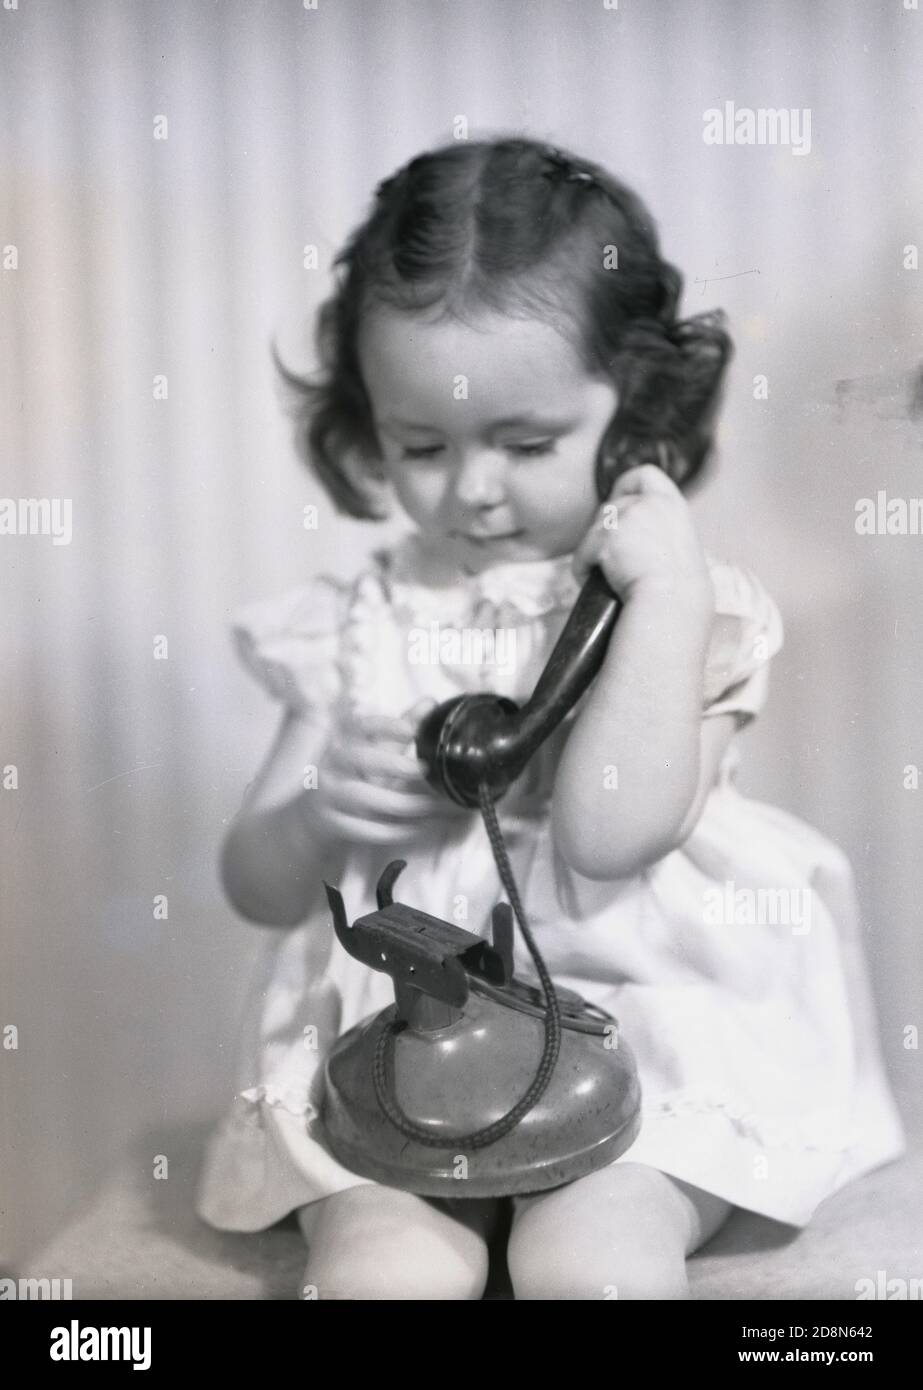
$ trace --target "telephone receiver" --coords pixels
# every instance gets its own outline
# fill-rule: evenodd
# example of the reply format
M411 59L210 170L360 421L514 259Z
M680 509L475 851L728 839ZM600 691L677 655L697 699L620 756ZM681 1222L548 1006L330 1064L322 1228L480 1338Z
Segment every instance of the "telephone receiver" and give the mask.
M554 731L589 686L602 665L622 604L597 565L590 571L530 699L521 707L507 697L481 692L454 697L428 712L417 728L416 751L428 783L460 805L471 808L479 806L479 785L486 784L493 801L499 800L521 774L535 752ZM597 457L595 475L597 493L602 503L608 498L616 476L616 462L603 442ZM654 462L669 474L668 457L661 449L643 449L643 462Z
M623 606L598 566L592 567L567 622L558 639L531 698L521 707L508 698L484 692L453 697L428 713L417 728L416 751L428 783L463 807L479 806L479 784L486 783L492 799L497 801L520 775L536 750L553 732L589 686L603 663L611 634ZM616 466L604 443L597 458L595 475L598 497L605 502L615 480ZM642 445L633 461L654 463L671 476L669 451Z

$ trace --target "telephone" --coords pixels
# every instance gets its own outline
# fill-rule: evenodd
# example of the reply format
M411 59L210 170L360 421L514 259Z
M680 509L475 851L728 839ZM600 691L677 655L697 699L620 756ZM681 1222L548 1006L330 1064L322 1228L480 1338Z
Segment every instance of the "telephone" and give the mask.
M573 1180L610 1163L631 1145L640 1128L640 1087L633 1055L619 1034L617 1020L572 992L555 987L531 934L509 863L494 805L582 695L600 669L622 605L598 567L592 568L531 697L521 708L509 698L483 692L454 697L427 713L417 731L416 748L429 784L461 805L480 808L508 902L494 906L490 940L392 899L392 888L406 861L393 860L379 877L376 911L349 923L341 893L324 882L336 934L345 950L370 967L392 975L396 1003L340 1036L327 1057L321 1121L333 1155L357 1174L423 1195L484 1197L543 1190ZM542 991L513 975L513 911L534 963Z

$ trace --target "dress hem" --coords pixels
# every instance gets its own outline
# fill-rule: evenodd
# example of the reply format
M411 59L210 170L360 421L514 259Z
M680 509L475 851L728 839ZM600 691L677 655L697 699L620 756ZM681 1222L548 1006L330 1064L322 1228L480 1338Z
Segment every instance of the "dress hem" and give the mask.
M819 1205L849 1182L896 1159L906 1151L906 1138L896 1107L890 1108L873 1147L829 1148L783 1146L770 1148L744 1133L727 1113L654 1108L645 1112L641 1131L634 1144L614 1162L643 1163L755 1214L799 1228L806 1227ZM215 1229L252 1234L276 1224L296 1209L355 1186L378 1184L343 1167L311 1132L312 1124L279 1103L241 1095L207 1144L195 1200L196 1214Z

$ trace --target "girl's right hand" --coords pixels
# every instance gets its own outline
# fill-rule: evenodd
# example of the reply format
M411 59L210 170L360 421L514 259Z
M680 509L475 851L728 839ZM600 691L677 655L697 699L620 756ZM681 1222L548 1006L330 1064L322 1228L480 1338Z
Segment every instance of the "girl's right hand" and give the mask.
M401 717L359 716L347 710L336 724L319 771L317 789L304 793L306 813L323 836L367 844L405 844L438 818L456 821L473 813L436 792L424 779L414 745L418 723L436 702L430 698L417 703Z

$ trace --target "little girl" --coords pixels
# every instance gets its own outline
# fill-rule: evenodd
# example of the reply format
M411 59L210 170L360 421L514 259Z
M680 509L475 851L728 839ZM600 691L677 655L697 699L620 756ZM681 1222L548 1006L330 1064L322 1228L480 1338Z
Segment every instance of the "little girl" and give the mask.
M734 785L735 734L759 713L783 630L776 607L754 575L703 554L684 495L710 451L712 415L731 346L719 315L677 320L681 276L661 259L654 223L637 197L600 167L524 138L443 147L416 158L377 188L377 203L336 260L344 273L318 320L323 379L302 383L305 454L340 511L373 520L399 504L416 529L349 580L325 574L242 610L233 630L243 662L284 709L273 747L223 845L225 891L244 918L274 926L243 1042L241 1093L208 1146L196 1205L216 1228L256 1232L295 1210L308 1243L305 1296L347 1299L479 1299L499 1200L428 1199L356 1176L332 1157L319 1120L325 1055L338 1035L394 1001L391 979L346 955L334 936L322 880L339 885L351 920L375 908L375 883L390 858L407 858L397 899L483 935L503 893L482 820L429 788L415 755L414 732L431 702L478 688L527 699L594 563L624 603L601 670L585 695L497 807L527 917L553 979L615 1015L638 1063L643 1099L641 1135L620 1159L578 1181L512 1199L507 1265L517 1299L685 1298L685 1261L739 1206L800 1228L839 1186L903 1152L902 1128L881 1064L849 865L840 850L792 815L743 798ZM436 644L437 659L420 659L434 624L439 632L492 629L515 637L503 662L471 664L471 646ZM536 980L517 934L516 974Z

